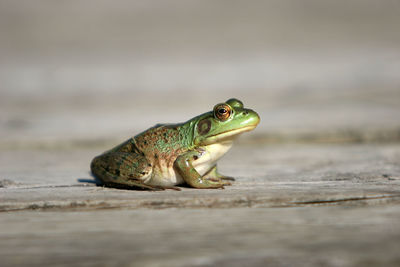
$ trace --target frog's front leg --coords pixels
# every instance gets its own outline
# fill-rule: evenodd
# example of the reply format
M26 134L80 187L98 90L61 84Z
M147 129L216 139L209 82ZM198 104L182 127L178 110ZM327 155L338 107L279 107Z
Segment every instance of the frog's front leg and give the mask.
M182 177L185 182L191 186L195 188L205 189L218 188L224 188L224 182L215 181L208 179L203 178L196 170L193 166L192 162L198 159L203 155L199 151L193 150L185 153L177 157L174 163L175 168Z
M228 176L223 175L219 173L218 173L217 169L217 165L214 165L207 173L203 175L203 178L216 181L226 180L227 181L235 181L235 178ZM230 183L226 183L229 184L230 186Z

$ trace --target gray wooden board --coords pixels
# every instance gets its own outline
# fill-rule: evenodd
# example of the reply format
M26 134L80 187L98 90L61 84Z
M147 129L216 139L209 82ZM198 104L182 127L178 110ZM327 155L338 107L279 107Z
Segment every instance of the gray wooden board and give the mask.
M88 1L75 5L51 4L47 1L21 1L3 0L0 4L0 25L3 40L0 44L0 252L0 266L26 265L185 266L399 266L400 148L400 119L398 6L391 1L338 1L322 4L317 1L261 1L250 5L245 1L228 6L225 2L186 1L176 5L134 1ZM157 123L181 122L212 109L214 104L235 96L260 114L262 120L256 130L241 137L238 144L219 164L222 173L237 177L235 184L223 190L199 190L184 187L181 191L147 192L96 187L89 173L89 163L94 156Z
M69 265L94 266L292 266L398 266L400 262L399 250L400 238L400 144L286 144L266 145L238 144L220 162L221 172L238 178L234 185L222 190L200 190L182 187L182 191L151 192L105 188L95 185L88 171L91 158L106 147L59 149L50 148L2 150L0 157L0 245L1 266L65 266Z
M396 205L351 207L347 206L279 208L192 209L156 209L77 211L50 211L46 212L30 211L0 213L0 257L2 266L198 266L400 266L400 206Z
M113 189L96 186L89 172L89 164L92 157L102 151L100 149L53 151L26 151L22 150L8 151L1 154L0 177L4 184L0 191L0 211L45 208L78 208L83 209L119 207L139 208L144 207L160 208L169 207L208 207L281 206L339 203L353 201L363 202L367 201L382 202L397 201L400 195L400 149L399 144L375 145L303 145L289 144L287 145L240 145L234 148L220 163L221 172L236 177L238 181L224 190L200 190L182 187L182 191L151 192Z

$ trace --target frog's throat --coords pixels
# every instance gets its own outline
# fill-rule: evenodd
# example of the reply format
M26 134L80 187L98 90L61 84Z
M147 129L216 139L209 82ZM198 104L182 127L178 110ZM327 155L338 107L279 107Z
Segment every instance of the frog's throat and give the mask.
M253 130L256 126L257 125L252 125L248 126L223 132L214 135L208 136L205 140L199 141L195 140L196 145L207 145L214 144L219 142L231 140L238 136L240 134L249 131Z

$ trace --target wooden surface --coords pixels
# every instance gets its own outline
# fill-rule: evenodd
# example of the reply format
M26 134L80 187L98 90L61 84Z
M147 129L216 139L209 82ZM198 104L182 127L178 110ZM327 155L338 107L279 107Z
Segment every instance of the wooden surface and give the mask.
M396 144L288 144L259 146L239 144L220 162L222 172L237 177L237 182L223 190L198 190L184 187L181 191L152 192L111 189L96 186L88 173L88 162L100 149L75 149L59 151L4 151L1 155L1 177L14 179L2 181L0 192L0 254L2 266L61 266L73 264L84 266L292 266L398 266L400 262L400 146Z
M311 96L289 101L292 94L288 93L284 99L274 98L266 91L247 97L247 103L261 114L261 125L252 133L244 134L232 149L219 163L221 172L236 177L238 181L224 190L201 190L186 188L179 191L150 192L112 189L97 186L89 172L89 163L93 157L152 124L147 118L158 122L183 121L189 107L192 113L205 111L205 99L190 103L179 97L167 103L160 102L156 105L142 94L144 104L128 105L126 99L117 106L101 98L91 102L74 102L72 98L50 98L37 99L11 98L0 107L13 119L1 124L3 137L0 141L0 248L1 266L100 266L354 266L398 266L400 262L400 146L398 134L400 112L396 101L399 92L394 90L377 98L366 98L364 93L354 91L347 105L338 105L340 98L332 91L329 99L316 104ZM214 102L222 101L224 96L217 94L212 98ZM157 108L143 114L147 104ZM319 109L325 110L319 116L314 111ZM356 108L351 109L351 103L359 103ZM299 120L298 114L302 114L303 121ZM276 107L269 106L273 101Z
M0 266L316 266L333 267L400 266L400 5L392 0L342 0L326 2L314 0L250 1L98 1L26 1L0 0ZM183 187L181 191L151 192L113 189L97 186L89 173L89 164L93 157L157 123L182 122L209 110L216 104L234 96L259 113L261 122L255 131L241 136L235 146L219 163L221 172L237 178L237 182L223 190L199 190Z
M0 251L2 266L65 266L69 265L92 266L260 266L399 266L400 213L399 204L371 206L340 206L281 208L188 209L166 209L158 210L146 209L79 211L24 211L16 213L3 213L0 217L2 227L0 231L1 238Z
M0 196L0 211L13 211L31 209L76 209L80 210L104 208L208 208L263 207L290 207L319 204L326 205L355 203L389 203L400 198L400 146L396 144L375 145L351 144L342 145L336 144L315 145L307 144L265 145L261 146L238 144L223 159L220 164L221 172L236 177L238 181L224 190L199 190L182 187L182 191L169 190L161 192L118 190L97 186L88 171L88 165L92 157L100 152L95 149L60 151L3 151L1 160L2 177L13 177L13 180L3 180L2 194ZM20 162L25 162L22 168Z

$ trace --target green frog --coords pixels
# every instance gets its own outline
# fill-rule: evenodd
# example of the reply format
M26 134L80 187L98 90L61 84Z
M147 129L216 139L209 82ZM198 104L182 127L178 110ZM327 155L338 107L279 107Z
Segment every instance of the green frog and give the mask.
M216 163L231 147L234 139L244 132L251 131L258 125L260 118L256 112L250 109L244 108L243 103L237 99L230 99L214 106L213 110L193 118L186 122L177 124L159 124L131 138L119 145L94 158L91 163L91 171L96 178L102 181L104 185L119 188L138 188L152 190L159 190L170 189L181 190L175 186L185 183L191 187L203 189L225 188L223 187L230 184L235 179L218 173Z

